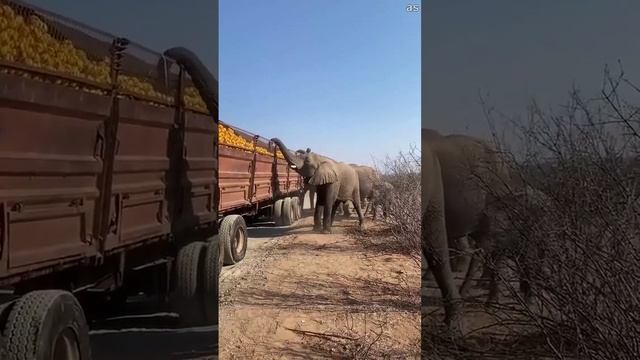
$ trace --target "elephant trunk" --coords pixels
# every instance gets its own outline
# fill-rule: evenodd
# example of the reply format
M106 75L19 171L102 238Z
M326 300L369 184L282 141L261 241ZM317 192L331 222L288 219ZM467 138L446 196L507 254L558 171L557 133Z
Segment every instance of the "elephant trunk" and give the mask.
M271 141L272 141L280 148L282 153L286 160L290 165L294 165L296 167L296 171L298 171L302 168L303 164L303 163L302 159L298 159L297 157L292 156L290 151L283 143L280 139L276 138L272 138Z
M218 118L218 81L196 55L191 51L183 47L174 47L165 51L164 55L175 60L179 64L183 66L191 78L195 87L204 101L211 115L216 119Z

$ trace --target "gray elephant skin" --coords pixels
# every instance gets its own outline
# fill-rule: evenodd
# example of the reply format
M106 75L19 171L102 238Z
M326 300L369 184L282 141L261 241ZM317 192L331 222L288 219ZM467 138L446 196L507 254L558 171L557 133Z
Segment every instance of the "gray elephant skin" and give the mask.
M539 229L541 219L553 205L552 199L545 193L526 184L515 183L513 188L515 192L504 195L499 201L489 205L488 213L491 219L491 231L486 241L481 244L479 248L482 252L475 252L460 291L461 297L466 297L472 285L472 281L480 267L480 253L485 254L490 258L491 268L485 265L484 276L490 279L487 302L495 302L499 300L501 282L497 276L502 272L508 256L519 259L516 268L519 278L519 289L526 304L531 306L535 290L529 275L535 270L530 267L540 265L539 256L543 256L535 247L528 244L528 232L532 229ZM510 217L509 213L516 216Z
M383 216L386 220L388 213L390 207L393 194L394 188L392 184L386 181L380 181L374 184L371 197L371 208L373 215L373 220L377 219L377 208L380 207L383 213ZM365 215L367 213L365 210Z
M474 137L459 135L444 136L433 130L422 129L422 141L423 163L422 167L423 205L423 253L441 291L445 306L445 321L449 323L458 316L459 308L456 304L460 297L460 293L454 284L451 265L449 261L449 249L452 248L456 251L469 252L468 237L472 238L480 248L488 248L490 243L490 217L487 213L488 205L508 192L510 181L506 165L490 144ZM475 273L479 264L479 259L463 256L456 259L462 259L472 264L458 266L467 269L467 276Z
M366 215L372 202L374 185L379 181L379 174L374 168L364 165L348 164L353 167L358 176L360 191L360 200L361 204L366 204L364 210L363 214ZM342 208L342 213L339 215L343 215L348 218L351 214L348 205L348 203L344 202Z
M311 185L315 187L317 198L314 214L314 230L330 233L337 208L340 202L352 201L358 215L359 227L362 228L364 220L360 204L360 190L357 172L349 165L315 153L308 149L304 154L290 152L281 140L275 138L271 139L280 149L288 163Z

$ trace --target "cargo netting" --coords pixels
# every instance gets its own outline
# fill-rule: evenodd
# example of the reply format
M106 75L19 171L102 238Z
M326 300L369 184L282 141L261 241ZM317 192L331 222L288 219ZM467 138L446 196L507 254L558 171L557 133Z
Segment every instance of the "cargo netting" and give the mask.
M179 68L173 60L143 46L90 27L65 17L17 0L0 0L0 73L11 74L105 96L116 90L119 97L127 97L156 106L174 107L177 96ZM221 123L219 127L219 143L242 150L272 156L275 149L268 140L260 138L254 143L254 135L240 129ZM184 74L184 88L183 99L187 110L208 114L207 107L188 75ZM284 158L278 150L277 157Z
M65 17L17 0L0 0L0 71L98 94L106 95L115 87L119 95L132 98L159 106L172 106L175 102L177 88L178 68L171 60L165 59L162 55L137 44L127 41L118 41L116 36L90 27ZM184 104L191 110L207 113L206 106L191 82L187 78L185 82ZM116 67L119 71L117 76L113 73Z

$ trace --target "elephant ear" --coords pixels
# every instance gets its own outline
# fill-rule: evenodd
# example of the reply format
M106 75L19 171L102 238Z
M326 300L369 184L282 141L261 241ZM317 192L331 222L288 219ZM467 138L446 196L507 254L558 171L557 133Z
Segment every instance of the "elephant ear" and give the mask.
M338 180L338 176L336 171L333 165L327 162L322 162L313 176L309 180L309 184L316 186L337 182Z

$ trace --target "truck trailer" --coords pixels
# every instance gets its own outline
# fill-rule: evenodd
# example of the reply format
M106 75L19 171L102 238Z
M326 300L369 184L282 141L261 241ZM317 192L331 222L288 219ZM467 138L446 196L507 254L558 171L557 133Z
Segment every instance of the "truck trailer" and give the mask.
M236 264L244 258L247 247L247 221L263 215L272 216L277 225L290 225L300 217L299 196L303 181L287 164L271 141L219 121L217 80L191 51L180 47L161 53L19 1L0 0L0 359L90 359L89 323L112 309L119 309L131 295L148 294L171 305L186 326L218 323L218 278L223 264ZM220 129L243 141L220 141Z

